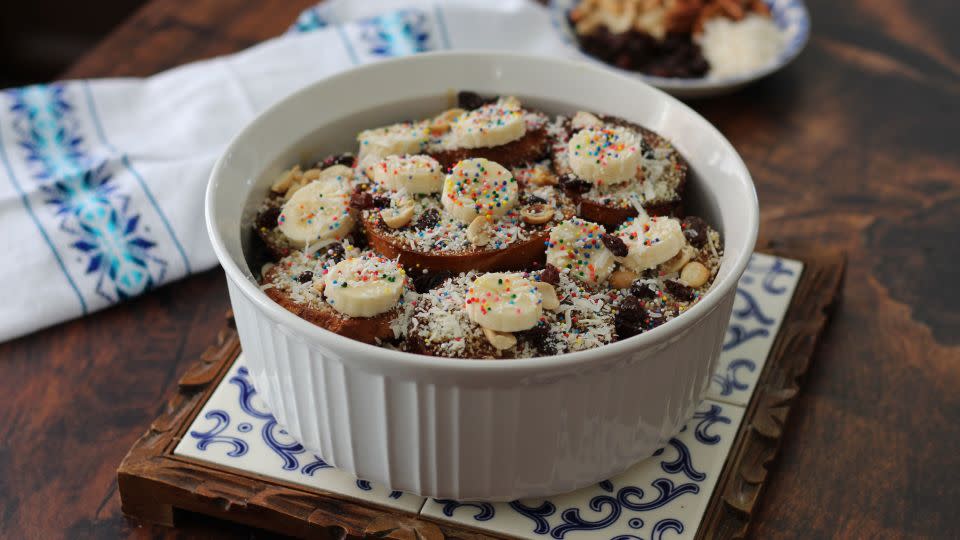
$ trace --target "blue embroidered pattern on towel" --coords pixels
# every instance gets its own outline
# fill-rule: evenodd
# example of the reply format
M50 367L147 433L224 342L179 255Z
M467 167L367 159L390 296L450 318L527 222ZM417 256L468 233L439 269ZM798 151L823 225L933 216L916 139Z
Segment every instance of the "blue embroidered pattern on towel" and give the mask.
M338 23L330 5L326 4L309 8L301 13L296 22L289 28L288 33L304 33L335 26L344 46L345 51L355 65L376 59L405 56L432 50L439 46L450 48L449 39L447 35L441 7L435 5L432 16L423 10L410 8L397 10L373 16ZM438 37L439 43L432 39L434 25L439 27Z
M412 9L405 9L357 21L361 31L360 35L371 55L386 57L404 56L430 50L430 37L428 16L422 10Z
M124 171L136 175L125 156L118 155L115 149L89 141L92 130L90 118L96 118L90 101L88 115L81 114L78 103L83 103L78 83L29 86L5 91L6 105L15 139L8 150L11 154L19 149L20 154L6 157L21 160L35 190L22 186L24 192L39 191L43 207L33 207L38 227L47 238L54 236L44 227L55 228L56 240L50 240L51 249L63 262L64 272L77 291L84 313L90 304L106 305L137 295L163 282L168 270L168 264L158 238L164 232L152 230L151 223L165 219L140 178L140 189L117 179ZM169 229L172 239L183 258L184 273L190 270L185 255ZM140 204L146 197L153 206Z
M306 9L300 14L295 22L288 31L288 33L304 33L328 27L331 23L325 4L320 4Z

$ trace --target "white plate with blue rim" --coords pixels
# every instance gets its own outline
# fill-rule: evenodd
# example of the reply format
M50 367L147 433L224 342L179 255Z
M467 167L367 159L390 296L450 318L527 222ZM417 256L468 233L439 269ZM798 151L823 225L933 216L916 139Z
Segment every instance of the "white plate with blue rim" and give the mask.
M770 8L773 21L784 35L784 47L774 62L762 67L740 75L723 77L672 78L655 76L633 71L625 70L602 61L581 51L567 17L571 9L578 4L580 0L550 0L550 14L553 26L567 46L574 50L580 58L635 77L675 96L683 98L694 98L721 95L735 91L753 82L769 75L785 67L797 57L806 45L810 34L810 16L803 0L764 0Z

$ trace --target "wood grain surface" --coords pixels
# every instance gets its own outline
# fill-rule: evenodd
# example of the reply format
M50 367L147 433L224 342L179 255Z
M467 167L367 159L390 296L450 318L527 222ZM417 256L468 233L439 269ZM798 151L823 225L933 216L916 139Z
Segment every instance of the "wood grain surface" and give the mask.
M762 211L761 237L778 241L809 240L847 251L849 260L844 294L792 416L778 463L751 532L757 538L841 538L960 537L960 334L960 156L956 144L960 114L960 35L955 28L960 12L955 0L807 0L814 20L812 42L791 67L737 94L692 104L721 129L741 152L757 183ZM228 303L223 273L216 269L162 288L126 304L0 346L0 504L0 538L234 537L268 537L249 528L198 518L177 531L140 527L122 517L116 491L116 469L127 450L159 412L182 371L199 356L219 330ZM282 32L310 0L155 0L138 12L70 70L65 77L143 76L192 60L235 51Z

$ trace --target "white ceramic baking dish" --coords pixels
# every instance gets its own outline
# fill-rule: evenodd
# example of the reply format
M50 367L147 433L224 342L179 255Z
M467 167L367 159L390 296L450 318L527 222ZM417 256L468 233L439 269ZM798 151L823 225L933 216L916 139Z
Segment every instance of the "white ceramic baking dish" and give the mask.
M515 55L480 53L425 54L370 65L318 82L288 97L259 116L234 139L212 172L206 199L207 222L212 243L225 270L240 339L257 390L282 425L310 451L342 470L395 489L442 498L504 500L565 492L610 477L648 456L684 425L705 392L721 348L738 281L754 246L758 225L758 204L749 172L731 144L702 117L677 100L634 79L583 63ZM727 250L712 291L684 315L649 332L598 349L558 356L505 361L444 359L397 352L353 341L308 323L280 307L261 292L251 271L252 219L273 178L291 164L355 148L354 135L361 129L434 113L449 106L452 93L461 88L488 94L515 94L526 104L551 112L591 111L618 115L648 127L672 140L692 167L687 193L693 210L721 230Z

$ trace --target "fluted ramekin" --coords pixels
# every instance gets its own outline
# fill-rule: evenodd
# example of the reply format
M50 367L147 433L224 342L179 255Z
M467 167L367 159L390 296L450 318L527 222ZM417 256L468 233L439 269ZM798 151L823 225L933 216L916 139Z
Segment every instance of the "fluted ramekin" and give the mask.
M739 279L754 247L758 225L758 205L750 174L730 143L704 119L679 101L634 79L578 62L516 55L483 53L433 53L373 64L318 82L290 96L260 115L233 140L212 172L206 198L206 216L211 240L228 279L230 296L244 353L256 388L279 421L304 447L338 468L394 489L442 498L500 500L559 494L609 477L647 457L681 428L705 393L721 347ZM396 352L353 341L306 322L273 303L259 288L250 269L251 219L273 176L292 163L351 148L359 129L434 113L448 106L452 89L471 89L484 94L515 94L524 102L552 113L585 110L616 115L649 127L673 141L692 167L687 193L697 214L705 217L722 232L726 250L718 276L708 295L682 316L649 332L597 349L557 356L503 361L446 359Z

